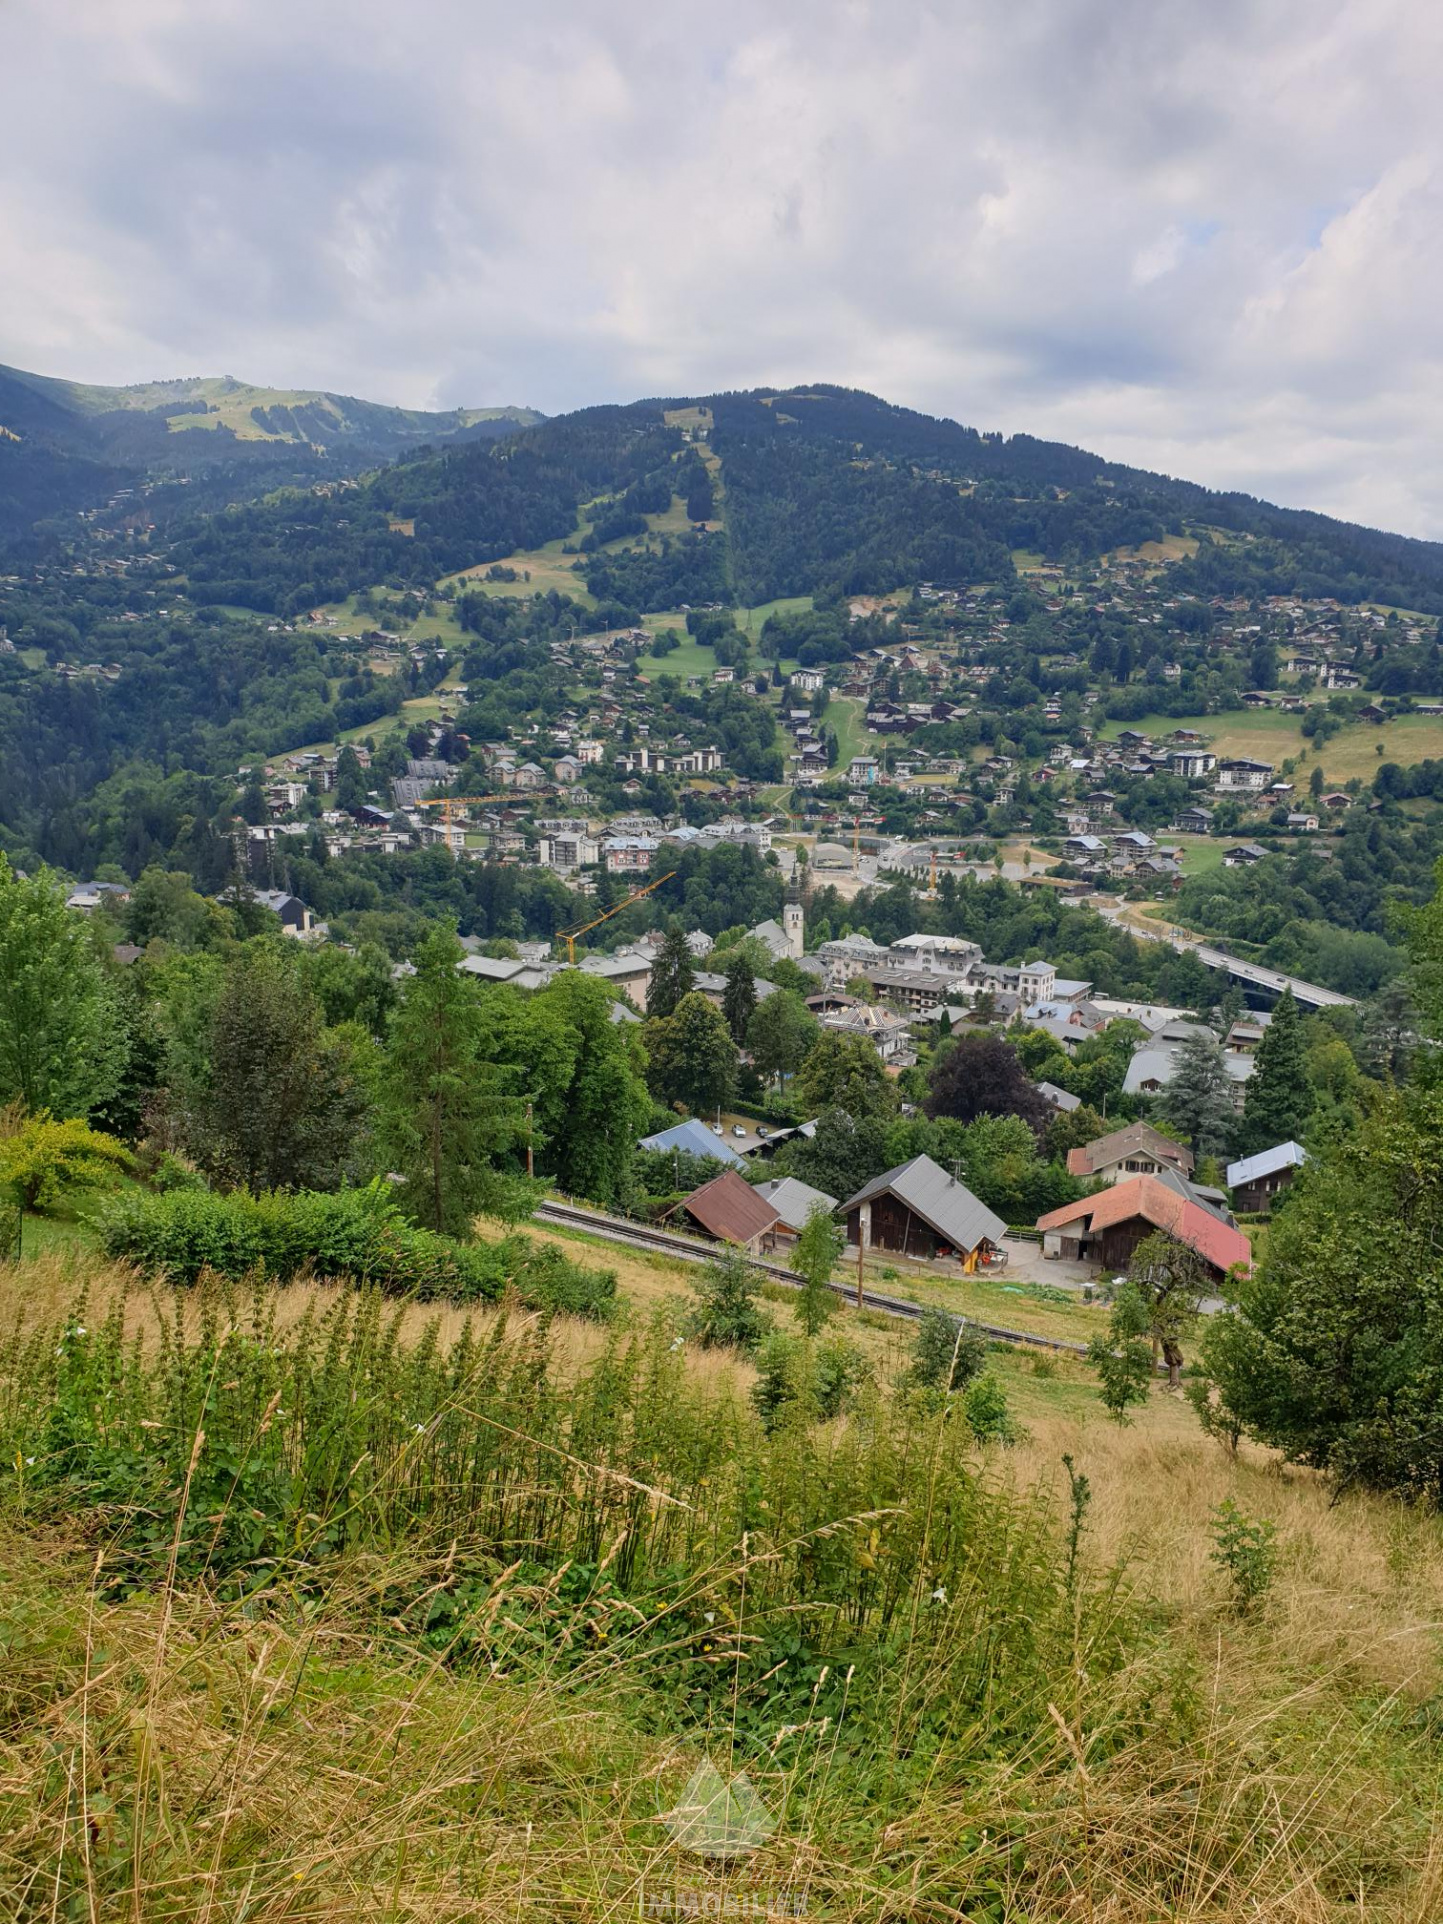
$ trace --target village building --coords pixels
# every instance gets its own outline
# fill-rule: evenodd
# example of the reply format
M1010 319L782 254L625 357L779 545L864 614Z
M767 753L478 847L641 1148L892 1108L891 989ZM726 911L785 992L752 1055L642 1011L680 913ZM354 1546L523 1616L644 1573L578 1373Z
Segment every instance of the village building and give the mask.
M1308 1159L1307 1152L1292 1140L1232 1163L1225 1174L1235 1209L1246 1214L1269 1212L1278 1193L1289 1186Z
M924 1154L873 1179L845 1203L848 1243L865 1251L874 1248L924 1260L951 1259L970 1271L988 1263L1000 1251L1007 1224L956 1178Z
M1036 1227L1043 1235L1043 1256L1093 1262L1112 1272L1124 1272L1138 1244L1159 1230L1196 1251L1214 1282L1219 1284L1233 1267L1251 1265L1251 1246L1247 1237L1217 1208L1195 1196L1181 1176L1134 1175L1092 1195L1038 1217Z
M1077 1178L1115 1184L1138 1174L1158 1174L1170 1169L1186 1178L1191 1176L1194 1165L1193 1152L1185 1145L1166 1137L1145 1122L1135 1122L1069 1151L1067 1158L1068 1173Z
M780 1221L779 1209L733 1170L727 1169L684 1199L669 1213L673 1218L684 1219L683 1225L695 1228L711 1240L731 1244L756 1257L771 1252L776 1246L776 1228Z

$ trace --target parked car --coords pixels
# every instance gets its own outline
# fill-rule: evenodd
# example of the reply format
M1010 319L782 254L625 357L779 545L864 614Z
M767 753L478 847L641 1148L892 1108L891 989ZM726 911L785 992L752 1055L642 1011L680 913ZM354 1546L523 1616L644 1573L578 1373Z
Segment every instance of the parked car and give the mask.
M723 1126L719 1123L714 1123L711 1127L712 1133L718 1137L722 1137L724 1133Z
M732 1136L739 1138L745 1138L747 1134L745 1127L739 1124L732 1125Z

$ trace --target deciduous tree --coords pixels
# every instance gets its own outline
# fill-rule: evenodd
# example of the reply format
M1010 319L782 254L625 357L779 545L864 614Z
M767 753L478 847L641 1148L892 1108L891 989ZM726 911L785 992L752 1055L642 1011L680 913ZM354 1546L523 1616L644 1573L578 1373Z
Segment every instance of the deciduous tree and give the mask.
M737 1052L723 1016L701 993L685 995L671 1016L645 1024L644 1039L649 1058L648 1081L655 1096L667 1104L680 1103L699 1115L711 1112L729 1100L735 1081Z
M18 1099L27 1111L48 1110L59 1116L88 1116L117 1088L123 1069L123 1026L115 1020L101 967L83 917L65 908L65 887L46 869L29 878L18 877L0 853L0 1102Z

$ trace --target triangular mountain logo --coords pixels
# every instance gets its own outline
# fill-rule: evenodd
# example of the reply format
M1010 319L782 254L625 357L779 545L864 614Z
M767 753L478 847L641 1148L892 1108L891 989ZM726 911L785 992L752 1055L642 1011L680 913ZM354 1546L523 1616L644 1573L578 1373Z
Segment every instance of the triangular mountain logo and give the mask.
M742 1772L726 1781L709 1759L704 1759L693 1773L676 1807L665 1813L663 1819L678 1845L697 1854L725 1859L746 1855L758 1849L771 1835L777 1826Z

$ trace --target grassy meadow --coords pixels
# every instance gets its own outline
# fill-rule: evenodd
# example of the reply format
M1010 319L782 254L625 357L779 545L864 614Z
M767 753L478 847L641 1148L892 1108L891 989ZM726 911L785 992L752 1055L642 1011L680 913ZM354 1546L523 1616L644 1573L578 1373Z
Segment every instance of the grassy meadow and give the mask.
M1022 1431L1010 1447L977 1443L959 1415L907 1393L905 1332L871 1313L833 1320L864 1351L873 1381L830 1423L794 1411L768 1433L750 1409L751 1365L685 1340L678 1319L694 1274L613 1250L624 1310L616 1326L381 1301L316 1281L168 1290L101 1260L79 1235L0 1273L0 1700L0 1914L21 1919L620 1919L768 1899L815 1918L1313 1924L1345 1918L1424 1924L1443 1906L1443 1856L1436 1837L1443 1535L1434 1517L1328 1487L1246 1444L1235 1457L1203 1436L1186 1404L1161 1389L1127 1429L1105 1420L1089 1370L1072 1361L994 1351L989 1365ZM702 1760L746 1773L776 1828L752 1854L729 1860L684 1848L667 1822ZM1245 1608L1215 1557L1215 1513L1226 1498L1277 1529L1273 1581Z
M1279 768L1285 759L1306 757L1305 770L1321 762L1328 787L1339 785L1356 776L1368 782L1382 759L1408 765L1443 755L1443 716L1403 715L1381 726L1360 722L1349 725L1318 749L1301 733L1301 716L1265 710L1240 710L1216 715L1175 717L1152 713L1132 722L1107 721L1098 732L1103 739L1113 739L1126 728L1162 737L1181 727L1195 728L1208 738L1210 748L1223 758L1242 757L1269 761Z

